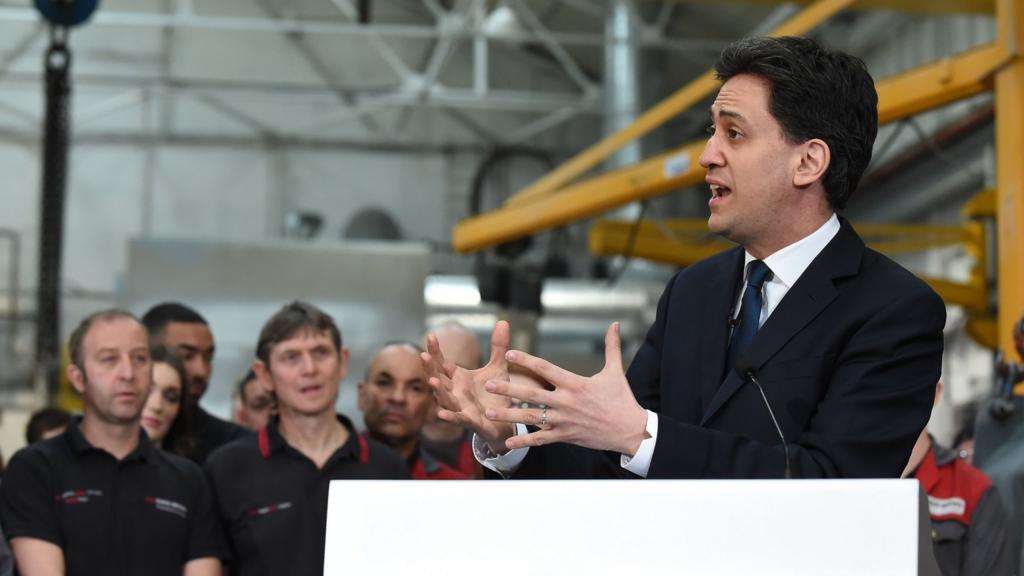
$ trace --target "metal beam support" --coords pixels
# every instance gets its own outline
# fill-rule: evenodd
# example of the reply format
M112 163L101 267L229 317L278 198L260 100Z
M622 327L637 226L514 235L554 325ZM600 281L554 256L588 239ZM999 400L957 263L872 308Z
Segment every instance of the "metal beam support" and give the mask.
M858 0L852 7L861 10L876 10L897 11L927 14L970 13L977 14L994 14L996 0ZM810 4L814 0L675 0L681 2L711 4L719 5L728 3L749 5L753 4L767 6L789 3L804 5Z
M352 106L356 100L356 96L336 79L332 70L307 41L305 32L294 30L285 33L287 39L300 54L313 71L335 94L340 103L346 106ZM367 131L384 139L388 139L379 125L374 119L361 114L358 119ZM284 22L288 20L270 0L259 0L258 3L267 14L276 20Z
M16 63L36 42L42 36L43 30L43 24L40 22L19 40L12 49L0 58L0 76L4 75L12 65Z
M719 85L713 71L709 70L643 114L630 126L603 139L558 168L511 197L506 204L510 206L534 200L567 184L585 172L593 168L627 144L648 133L711 94ZM852 4L853 0L819 0L773 31L773 35L800 35Z
M597 90L594 85L567 51L557 37L550 31L545 26L527 6L520 0L509 0L517 15L527 26L547 49L568 75L580 88L585 95Z
M634 201L663 194L680 187L699 183L703 178L704 172L696 163L704 144L702 140L654 157L627 168L610 172L568 187L555 194L542 196L534 201L515 204L461 222L454 227L452 236L454 249L461 252L472 251L599 214L612 208Z
M200 16L190 10L180 11L174 15L104 9L96 13L90 21L90 27L181 28L217 31L238 31L260 33L297 33L315 35L370 36L432 40L439 39L444 33L436 26L387 24L361 24L343 21L331 22L292 19L280 20L246 17ZM721 50L725 43L714 40L667 38L645 35L640 39L644 47L683 52L699 51L711 55ZM599 47L604 45L603 34L568 32L550 32L552 38L564 46ZM37 22L40 18L37 10L27 7L4 5L0 7L0 21ZM490 42L513 44L536 41L535 35L529 32L504 34L488 38ZM454 34L467 38L473 35L473 30L466 29Z
M1020 160L1024 147L1024 66L1021 51L1024 40L1024 8L1018 0L998 0L999 42L1005 46L1012 59L997 73L995 81L997 200L998 333L999 347L1007 358L1014 358L1013 324L1024 312L1024 264L1021 260L1024 253L1024 235L1020 232L1024 223L1024 163Z
M473 55L473 92L480 95L486 95L489 84L489 55L487 35L483 31L483 27L487 14L487 7L486 0L473 0L473 10L472 15L474 22Z
M996 43L973 49L953 57L943 59L894 76L876 83L879 99L879 123L882 124L917 114L921 112L978 94L991 89L993 76L1007 58L1004 48Z

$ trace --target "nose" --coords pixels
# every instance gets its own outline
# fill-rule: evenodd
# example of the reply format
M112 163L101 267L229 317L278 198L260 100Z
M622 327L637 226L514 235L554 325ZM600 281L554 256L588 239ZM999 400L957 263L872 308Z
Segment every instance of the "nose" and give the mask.
M316 363L312 355L308 354L303 354L301 361L301 369L303 374L310 374L316 371Z
M195 357L186 363L186 371L190 380L200 380L205 383L209 382L209 378L211 374L211 363L200 357Z
M134 364L133 359L130 355L127 354L122 356L117 371L117 377L123 380L132 380L136 373L136 368Z
M390 394L388 400L393 403L400 404L405 402L406 393L405 386L399 384L394 386L393 386Z
M203 378L203 380L208 382L212 372L212 361L202 356L199 356L197 363L197 374Z
M146 410L150 412L158 415L162 413L164 406L164 401L162 397L156 390L150 393L145 406Z
M724 165L724 160L715 134L712 134L708 139L702 152L699 158L699 163L703 168L707 169L713 166L720 166Z

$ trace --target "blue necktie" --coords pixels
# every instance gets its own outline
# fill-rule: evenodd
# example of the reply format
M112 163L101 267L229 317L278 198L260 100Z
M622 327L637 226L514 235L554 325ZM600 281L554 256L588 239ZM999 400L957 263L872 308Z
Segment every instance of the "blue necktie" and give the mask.
M764 282L772 275L771 271L763 261L753 260L747 265L747 277L746 288L742 296L740 311L737 320L729 345L728 356L728 366L732 368L737 358L746 351L758 330L763 302L762 295L762 289Z

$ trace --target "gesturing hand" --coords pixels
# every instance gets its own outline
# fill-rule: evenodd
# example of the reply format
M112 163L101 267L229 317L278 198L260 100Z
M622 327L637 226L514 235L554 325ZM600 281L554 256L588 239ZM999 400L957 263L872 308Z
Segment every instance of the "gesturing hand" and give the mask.
M616 321L609 327L605 339L605 366L600 372L589 378L574 374L544 360L519 351L509 351L505 356L510 363L525 367L553 386L553 390L509 382L508 378L492 379L485 384L485 390L506 398L504 405L491 405L486 408L485 415L493 424L521 423L539 426L541 430L525 435L507 438L506 447L512 449L561 442L566 442L593 449L610 450L633 456L646 436L647 414L633 396L622 367L619 325ZM547 408L518 409L509 407L508 398L518 398Z
M491 339L491 356L489 362L478 370L469 370L458 366L444 358L435 335L427 334L427 351L421 355L428 377L428 381L433 389L439 405L438 418L469 428L482 437L496 453L506 453L505 440L515 433L515 427L511 424L489 420L483 415L488 408L506 408L509 404L509 398L490 393L483 388L488 381L509 382L508 365L505 356L509 346L510 330L507 322L499 321L495 326Z

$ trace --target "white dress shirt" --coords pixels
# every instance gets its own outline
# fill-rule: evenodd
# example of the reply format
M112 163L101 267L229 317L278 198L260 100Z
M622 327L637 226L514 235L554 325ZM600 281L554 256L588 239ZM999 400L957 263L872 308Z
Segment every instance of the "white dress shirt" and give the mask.
M762 260L772 272L771 278L764 283L762 307L759 323L760 328L811 263L837 234L841 228L837 217L834 213L822 226L806 237L777 251ZM636 475L646 477L649 470L657 438L658 414L648 409L646 429L650 437L642 442L636 454L632 456L621 455L621 466ZM514 473L526 455L528 448L515 449L503 455L496 456L487 448L485 443L474 438L473 447L475 456L482 465L504 476ZM756 258L746 251L744 265L744 280L743 285L745 290L747 265ZM743 293L741 290L734 307L734 318L738 315ZM525 434L528 430L522 425L517 425L517 435Z

